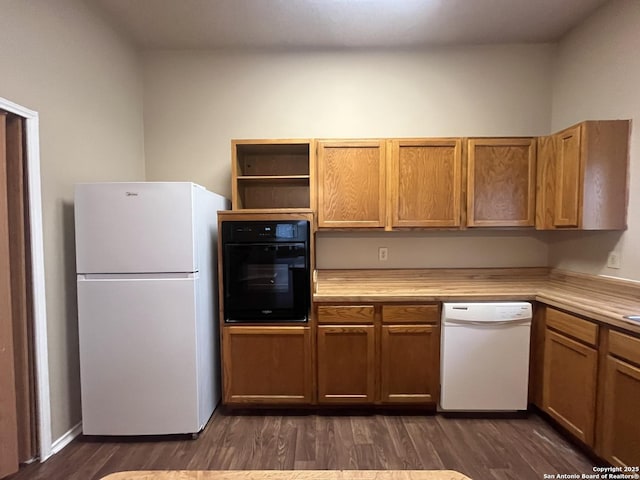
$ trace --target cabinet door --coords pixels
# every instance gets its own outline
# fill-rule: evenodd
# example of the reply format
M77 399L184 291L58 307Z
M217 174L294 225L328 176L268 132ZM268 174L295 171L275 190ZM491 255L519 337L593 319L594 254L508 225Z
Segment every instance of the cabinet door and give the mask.
M545 349L543 383L543 409L564 427L579 439L588 445L593 446L596 392L597 358L597 350L570 339L551 330L547 329L545 333Z
M555 169L556 176L555 183L556 193L554 205L554 226L563 227L579 227L582 174L581 169L581 126L578 125L557 134L558 151Z
M540 230L549 230L554 229L554 210L556 189L555 187L556 177L555 168L557 153L557 136L552 135L537 138L537 161L536 184L536 228Z
M272 404L302 404L311 403L312 381L310 329L306 327L256 327L234 326L223 328L223 397L225 404L267 403Z
M460 225L462 140L457 139L428 140L393 140L392 145L391 182L392 227L448 227Z
M439 372L439 327L424 325L388 325L382 327L381 348L381 382L382 402L387 403L409 403L432 404L436 403L438 398Z
M385 141L359 141L345 142L319 141L317 162L318 172L318 227L350 228L357 227L384 227L386 218L386 174Z
M515 139L469 139L467 185L467 225L472 226L533 226L535 222L535 193L536 147L535 139L527 138Z
M631 467L640 465L640 412L638 408L640 401L640 369L625 362L609 356L607 358L603 421L603 448L604 458L614 465Z
M318 403L372 403L374 399L375 354L374 331L374 325L344 325L340 326L317 326L317 333L318 395Z

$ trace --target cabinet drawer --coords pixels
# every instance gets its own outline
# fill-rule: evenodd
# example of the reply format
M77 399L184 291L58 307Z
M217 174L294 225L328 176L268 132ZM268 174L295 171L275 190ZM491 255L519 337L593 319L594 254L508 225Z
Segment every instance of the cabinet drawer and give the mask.
M437 323L440 318L440 312L439 305L435 304L431 305L382 305L382 321L386 323Z
M317 306L317 319L319 323L345 324L354 323L373 323L374 319L374 307L371 305L363 305L355 306L348 305L344 306Z
M614 355L633 363L640 365L640 339L615 331L609 331L609 352Z
M557 330L571 337L593 346L597 346L598 330L598 325L575 316L550 308L546 309L546 323L547 327Z

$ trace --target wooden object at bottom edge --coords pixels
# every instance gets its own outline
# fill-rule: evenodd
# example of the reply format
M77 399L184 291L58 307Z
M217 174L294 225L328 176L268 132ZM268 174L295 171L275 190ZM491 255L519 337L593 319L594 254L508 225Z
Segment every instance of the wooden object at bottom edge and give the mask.
M101 480L352 480L472 480L459 472L448 470L390 470L386 471L368 470L299 470L295 471L277 470L233 470L229 471L133 471L112 473Z

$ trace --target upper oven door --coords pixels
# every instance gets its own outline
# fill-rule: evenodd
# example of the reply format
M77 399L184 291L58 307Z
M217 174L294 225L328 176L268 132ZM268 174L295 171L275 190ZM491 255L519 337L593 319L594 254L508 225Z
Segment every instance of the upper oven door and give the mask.
M306 322L308 318L310 292L307 248L305 243L229 243L224 245L224 313L226 322Z

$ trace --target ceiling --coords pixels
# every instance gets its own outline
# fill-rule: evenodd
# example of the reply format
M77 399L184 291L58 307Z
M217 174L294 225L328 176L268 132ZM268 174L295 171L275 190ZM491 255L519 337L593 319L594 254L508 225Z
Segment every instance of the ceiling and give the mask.
M292 49L420 47L434 45L555 42L607 0L84 0L99 10L113 24L138 46L145 49L167 48Z

